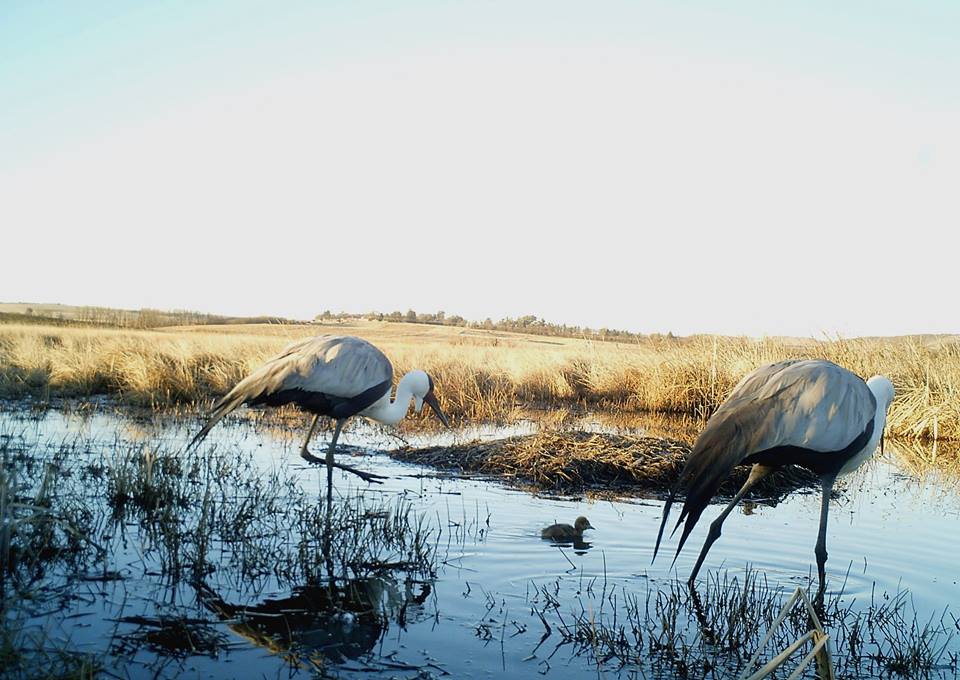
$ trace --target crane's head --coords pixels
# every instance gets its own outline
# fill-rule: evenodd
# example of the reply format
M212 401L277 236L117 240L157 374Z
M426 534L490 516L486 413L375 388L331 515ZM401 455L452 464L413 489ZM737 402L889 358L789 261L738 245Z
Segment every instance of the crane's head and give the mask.
M446 427L450 427L448 420L441 408L434 392L434 384L432 379L425 371L419 370L415 370L406 375L410 381L411 391L414 398L416 412L420 412L424 403L430 406L438 418Z
M879 407L886 411L894 399L895 393L894 385L887 377L880 375L876 375L867 380L867 384L877 401Z

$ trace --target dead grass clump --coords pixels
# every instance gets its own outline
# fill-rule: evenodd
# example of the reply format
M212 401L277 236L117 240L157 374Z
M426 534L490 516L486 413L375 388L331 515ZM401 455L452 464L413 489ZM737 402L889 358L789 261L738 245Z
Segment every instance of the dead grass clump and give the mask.
M507 439L502 448L492 454L486 466L487 470L498 470L506 476L532 481L541 487L560 489L581 488L599 485L618 487L641 485L658 489L668 487L676 478L689 450L685 444L667 439L590 433L581 431L565 432L544 431L532 436Z
M478 441L456 446L436 446L419 449L403 448L389 454L400 460L441 468L499 476L517 484L547 491L564 492L604 490L666 492L676 483L690 449L686 443L671 439L617 435L579 431L542 431L536 434L493 441ZM779 471L757 486L754 496L777 497L798 488L817 484L817 478L806 469L793 467ZM721 487L721 494L733 495L745 481L749 468L742 465Z

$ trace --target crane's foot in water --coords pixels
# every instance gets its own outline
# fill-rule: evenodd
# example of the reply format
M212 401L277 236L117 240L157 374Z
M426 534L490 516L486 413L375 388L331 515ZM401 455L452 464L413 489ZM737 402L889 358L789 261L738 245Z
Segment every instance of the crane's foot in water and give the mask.
M694 582L691 578L687 584L693 607L695 616L698 622L701 634L706 642L712 645L716 645L721 643L721 639L714 630L711 625Z
M368 483L376 483L381 484L383 479L388 479L388 476L379 475L363 471L348 465L333 461L332 466L356 475ZM308 462L317 465L327 465L327 460L315 456L307 449L303 448L300 453L301 457Z
M313 455L308 449L304 447L300 452L300 456L306 461L313 464L325 464L326 461Z
M365 481L375 483L382 484L382 480L389 478L386 476L380 475L363 471L341 463L334 462L332 466L348 472L349 472L358 476Z
M812 603L813 609L817 616L821 621L825 621L825 613L824 600L825 590L822 583L821 584Z

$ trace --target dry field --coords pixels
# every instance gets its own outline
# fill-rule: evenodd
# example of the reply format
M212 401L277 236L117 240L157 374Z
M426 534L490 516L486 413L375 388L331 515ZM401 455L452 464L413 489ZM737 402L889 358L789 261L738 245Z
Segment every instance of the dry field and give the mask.
M203 406L291 341L309 335L328 333L361 335L381 347L392 360L397 374L419 367L434 375L443 407L456 419L511 420L520 409L545 407L601 409L610 412L654 412L708 415L744 374L762 363L785 358L828 358L866 377L879 372L892 377L898 393L890 414L888 432L902 437L960 439L960 343L954 338L882 338L829 341L695 337L625 344L539 336L431 325L360 321L309 325L243 325L176 327L150 331L8 323L0 325L0 398L114 395L124 403L157 407L186 404Z

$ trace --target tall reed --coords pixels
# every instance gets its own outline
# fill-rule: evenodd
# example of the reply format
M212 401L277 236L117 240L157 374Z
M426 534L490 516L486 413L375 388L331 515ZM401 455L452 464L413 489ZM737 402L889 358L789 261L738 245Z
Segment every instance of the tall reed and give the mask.
M794 358L826 358L867 377L878 372L890 376L898 392L888 417L888 433L911 438L960 439L960 343L955 339L893 338L789 341L765 339L699 337L625 344L528 336L451 328L369 323L313 327L295 326L195 327L148 331L0 324L0 398L115 395L126 403L155 406L186 403L203 404L229 390L232 385L295 338L325 332L343 332L367 337L391 357L397 375L417 366L433 374L442 405L454 418L474 420L509 420L519 407L553 407L672 413L708 416L747 372L766 362Z

